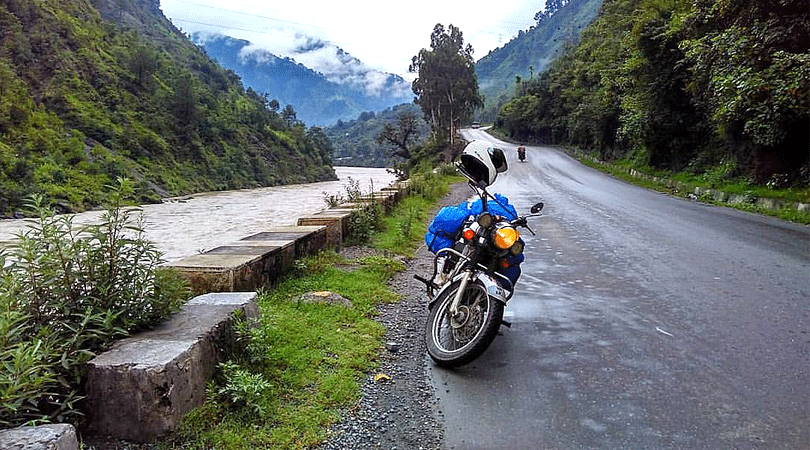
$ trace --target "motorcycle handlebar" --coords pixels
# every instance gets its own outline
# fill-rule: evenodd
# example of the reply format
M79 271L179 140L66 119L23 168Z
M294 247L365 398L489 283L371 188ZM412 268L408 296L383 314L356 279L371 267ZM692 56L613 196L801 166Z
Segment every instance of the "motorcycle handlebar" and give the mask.
M530 217L540 216L542 214L536 213L538 214L532 214L525 216L518 217L509 223L515 226L519 226L527 229L533 236L537 234L529 227L527 219Z

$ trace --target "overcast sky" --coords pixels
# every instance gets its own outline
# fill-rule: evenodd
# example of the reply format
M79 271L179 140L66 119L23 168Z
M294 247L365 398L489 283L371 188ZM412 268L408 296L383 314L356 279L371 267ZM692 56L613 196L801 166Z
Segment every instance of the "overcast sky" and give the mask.
M407 71L412 57L430 45L430 34L435 24L453 25L461 29L466 43L472 44L476 61L490 51L506 43L521 30L525 30L534 24L533 15L543 8L545 0L530 1L518 0L481 1L411 0L399 3L372 0L316 1L286 0L270 2L266 0L160 0L162 12L179 28L186 32L212 31L247 40L279 56L293 56L293 49L300 45L304 36L318 38L340 47L372 68L400 75L409 80L414 78Z

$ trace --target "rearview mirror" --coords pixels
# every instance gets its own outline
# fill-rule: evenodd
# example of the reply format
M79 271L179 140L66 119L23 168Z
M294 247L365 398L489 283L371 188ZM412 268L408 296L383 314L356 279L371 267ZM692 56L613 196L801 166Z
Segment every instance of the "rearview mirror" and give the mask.
M531 210L530 210L532 214L535 214L539 212L543 209L544 205L544 203L542 202L540 202L531 207Z

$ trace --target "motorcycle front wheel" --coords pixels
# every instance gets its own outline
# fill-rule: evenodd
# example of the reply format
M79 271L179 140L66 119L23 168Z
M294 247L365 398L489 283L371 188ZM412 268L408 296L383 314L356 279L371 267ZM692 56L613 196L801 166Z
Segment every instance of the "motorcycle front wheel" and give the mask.
M485 351L493 340L502 322L504 307L503 303L490 297L481 283L470 281L467 286L454 316L449 310L459 286L458 282L440 294L430 311L426 326L426 342L428 353L435 363L442 367L457 367L469 363Z

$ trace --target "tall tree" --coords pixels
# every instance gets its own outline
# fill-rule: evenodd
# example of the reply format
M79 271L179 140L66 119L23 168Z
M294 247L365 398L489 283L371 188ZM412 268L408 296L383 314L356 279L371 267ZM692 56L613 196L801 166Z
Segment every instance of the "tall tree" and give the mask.
M447 29L441 24L437 24L431 35L431 49L421 49L419 54L413 57L409 71L417 74L417 78L413 81L412 88L417 97L415 101L421 108L426 119L431 125L438 141L453 144L455 133L460 123L470 120L475 109L483 106L483 100L479 93L472 46L464 43L462 32L451 24Z

